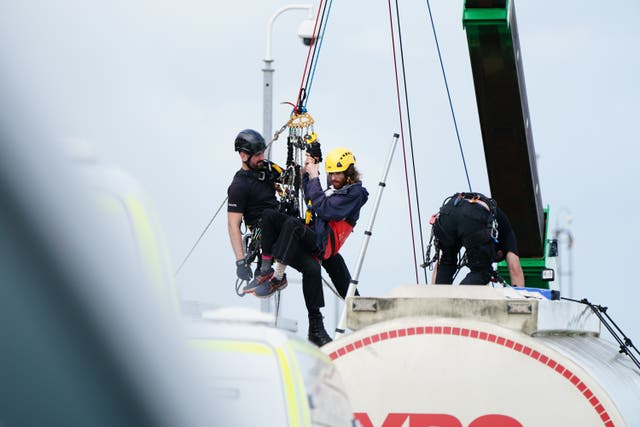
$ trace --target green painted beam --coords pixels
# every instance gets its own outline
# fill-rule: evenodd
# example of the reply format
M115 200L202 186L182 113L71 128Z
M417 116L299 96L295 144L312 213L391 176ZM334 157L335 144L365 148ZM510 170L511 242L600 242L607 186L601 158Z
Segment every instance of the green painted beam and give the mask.
M478 9L474 8L472 9L465 9L463 13L463 26L465 27L472 25L493 25L502 23L506 25L507 19L507 9Z
M516 233L522 258L539 258L544 256L544 227L543 208L538 177L531 123L529 115L519 44L515 11L513 0L465 0L462 20L466 30L478 112L491 195L509 218Z

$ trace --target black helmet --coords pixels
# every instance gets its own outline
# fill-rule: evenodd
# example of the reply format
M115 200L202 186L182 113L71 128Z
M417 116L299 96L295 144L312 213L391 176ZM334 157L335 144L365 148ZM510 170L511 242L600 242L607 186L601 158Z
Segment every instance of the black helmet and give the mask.
M266 146L265 141L262 135L258 132L254 130L250 129L245 129L240 132L237 136L235 140L235 151L241 151L246 153L250 155L254 155L265 150Z

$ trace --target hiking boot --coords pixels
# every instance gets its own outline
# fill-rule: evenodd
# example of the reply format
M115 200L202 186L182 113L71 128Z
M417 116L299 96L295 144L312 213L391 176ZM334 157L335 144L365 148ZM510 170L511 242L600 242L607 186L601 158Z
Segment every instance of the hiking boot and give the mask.
M266 273L257 273L253 280L242 289L243 294L254 293L255 289L259 286L265 283L268 283L271 278L273 277L274 271L273 269L269 269Z
M285 273L281 279L279 279L272 277L268 282L264 282L254 288L252 293L259 298L267 298L277 291L284 289L288 284Z
M319 347L321 347L326 344L332 341L332 338L329 336L324 327L321 314L319 317L315 316L310 316L309 323L308 340Z

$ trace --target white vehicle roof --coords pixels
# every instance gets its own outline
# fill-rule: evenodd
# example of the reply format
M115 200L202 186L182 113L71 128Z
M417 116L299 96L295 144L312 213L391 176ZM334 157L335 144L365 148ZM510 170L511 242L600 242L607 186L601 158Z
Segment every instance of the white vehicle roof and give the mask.
M263 423L265 419L277 426L352 426L353 413L339 374L330 359L315 346L291 332L275 327L274 315L249 309L232 307L212 309L192 305L185 323L187 334L201 361L211 368L206 372L215 388L210 394L215 396L237 415L227 425L234 426L255 425Z

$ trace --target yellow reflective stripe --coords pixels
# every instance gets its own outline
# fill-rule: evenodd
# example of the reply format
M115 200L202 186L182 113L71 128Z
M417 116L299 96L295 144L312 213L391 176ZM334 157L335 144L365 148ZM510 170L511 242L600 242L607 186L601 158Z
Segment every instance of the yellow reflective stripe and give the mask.
M217 351L239 353L247 353L259 355L265 355L269 356L273 354L272 348L267 345L260 343L228 340L196 339L191 339L191 343L197 348L207 349Z
M293 341L289 341L289 345L293 347L297 351L303 352L317 359L319 359L328 363L332 363L329 357L325 354L308 344L292 340Z
M289 344L284 348L276 348L275 350L280 368L287 413L290 427L311 427L311 421L306 390L294 352ZM194 347L216 351L239 353L248 353L258 355L269 356L273 355L274 349L268 345L260 343L228 340L198 339L191 339L190 342Z
M300 426L300 416L295 391L295 386L291 370L286 355L282 348L277 348L276 351L281 368L283 382L285 395L285 400L287 403L287 409L290 426L296 427Z
M299 400L299 404L302 420L301 425L310 427L311 423L308 395L302 376L302 374L295 351L290 340L287 344L287 351L292 362L296 385L297 385L298 391L297 395Z
M138 242L147 267L152 275L154 283L160 288L162 284L162 262L157 249L157 243L154 236L153 230L149 222L144 206L134 197L129 196L125 198L125 202L131 214L134 225L134 229L138 238ZM163 286L161 289L165 293L166 291Z

